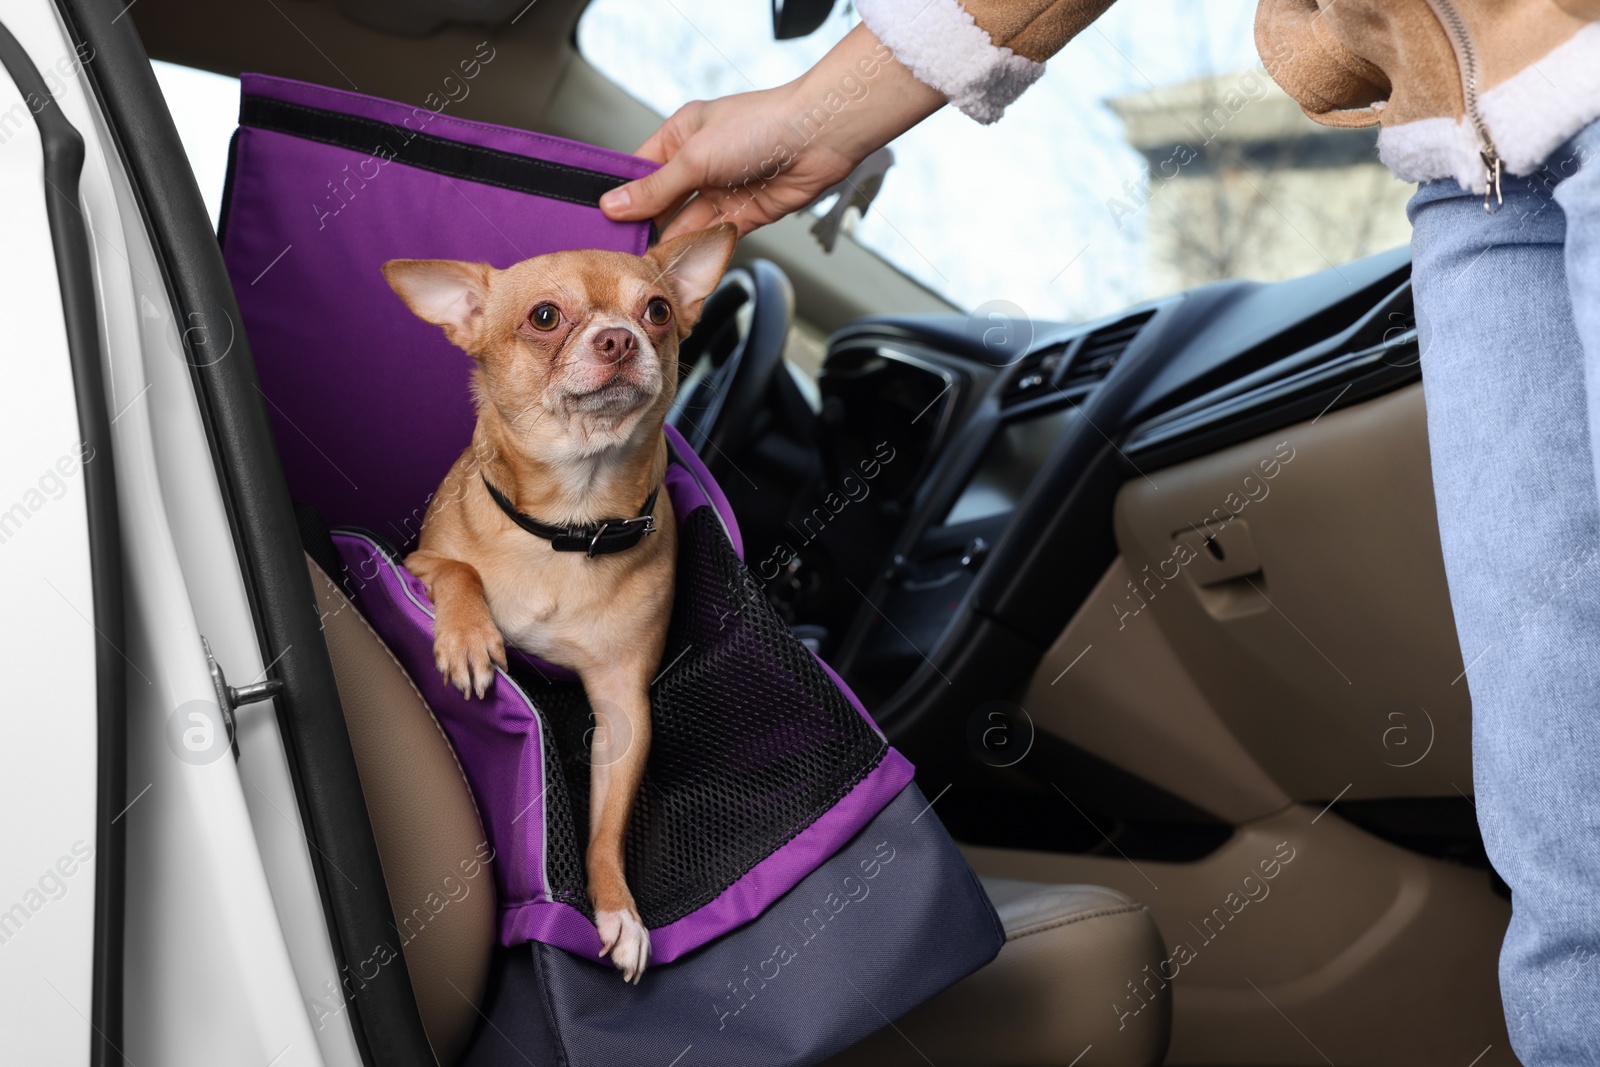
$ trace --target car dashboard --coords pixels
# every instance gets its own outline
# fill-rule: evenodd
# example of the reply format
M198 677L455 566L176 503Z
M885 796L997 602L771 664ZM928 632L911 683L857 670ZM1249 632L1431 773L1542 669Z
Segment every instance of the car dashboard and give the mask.
M938 689L958 689L948 664L974 654L979 633L999 627L1018 670L1049 645L1116 555L1110 509L1118 487L1165 466L1404 385L1421 377L1406 253L1400 249L1289 282L1219 282L1083 324L957 316L881 316L858 321L834 335L819 376L818 443L826 488L819 505L797 509L776 552L750 560L803 632L809 632L890 730L942 703Z

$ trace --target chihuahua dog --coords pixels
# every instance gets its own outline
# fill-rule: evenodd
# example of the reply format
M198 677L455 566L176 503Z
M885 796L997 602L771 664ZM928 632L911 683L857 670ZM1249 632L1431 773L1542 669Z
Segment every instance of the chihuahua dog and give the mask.
M465 695L482 697L506 662L504 642L577 673L599 721L592 735L587 883L603 951L627 981L637 983L649 960L650 943L624 875L625 834L652 738L648 687L663 655L674 590L676 531L670 501L661 487L669 456L661 428L676 391L679 348L732 256L738 231L726 223L665 242L641 257L609 251L566 251L539 256L498 271L486 264L441 260L392 260L382 267L387 281L418 317L437 326L472 358L477 423L471 444L451 468L425 514L418 549L406 558L405 566L424 582L436 609L434 655L440 674Z

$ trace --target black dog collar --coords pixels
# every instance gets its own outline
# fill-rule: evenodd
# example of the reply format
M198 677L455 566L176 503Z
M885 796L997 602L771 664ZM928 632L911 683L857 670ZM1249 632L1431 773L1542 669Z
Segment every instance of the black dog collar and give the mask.
M503 512L523 530L551 542L554 552L584 552L588 557L625 551L637 545L645 535L655 532L654 508L660 487L650 493L637 517L628 519L604 519L586 526L564 527L543 522L517 511L513 503L483 475L483 481L490 495Z

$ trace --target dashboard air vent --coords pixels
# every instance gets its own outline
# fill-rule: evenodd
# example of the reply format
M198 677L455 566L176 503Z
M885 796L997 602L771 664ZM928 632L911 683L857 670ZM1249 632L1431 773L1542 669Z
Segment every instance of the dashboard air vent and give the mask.
M1139 313L1096 331L1087 337L1072 363L1065 378L1061 383L1061 389L1067 390L1104 379L1143 327L1154 314L1153 310Z
M1068 345L1062 344L1036 350L1024 355L1013 368L1010 379L1002 394L1002 401L1007 404L1036 395L1048 388L1068 351Z

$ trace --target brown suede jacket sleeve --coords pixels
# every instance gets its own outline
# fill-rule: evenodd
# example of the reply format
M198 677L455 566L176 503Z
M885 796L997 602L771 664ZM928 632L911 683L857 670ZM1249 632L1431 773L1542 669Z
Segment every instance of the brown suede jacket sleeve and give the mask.
M982 122L991 122L1043 72L1043 63L1109 9L1113 0L857 0L857 6L867 24L919 78L945 93L956 107ZM1388 78L1337 37L1316 0L1261 0L1255 24L1256 41L1267 71L1315 120L1329 125L1364 126L1379 121L1372 104L1389 96ZM1397 5L1399 15L1429 22L1417 32L1432 28L1432 16L1424 4ZM1558 0L1574 6L1600 5L1600 0Z
M1042 62L1052 56L1108 9L1115 0L962 0L962 6L971 14L978 25L988 32L994 43L1036 62Z
M1044 73L1044 61L1108 9L1112 0L856 0L856 8L866 24L920 80L944 93L954 106L983 123L996 121L1008 105Z
M1358 127L1375 124L1379 118L1369 105L1388 96L1389 84L1382 71L1356 54L1334 35L1315 0L1260 0L1255 21L1256 42L1267 73L1300 104L1308 116L1326 125Z

